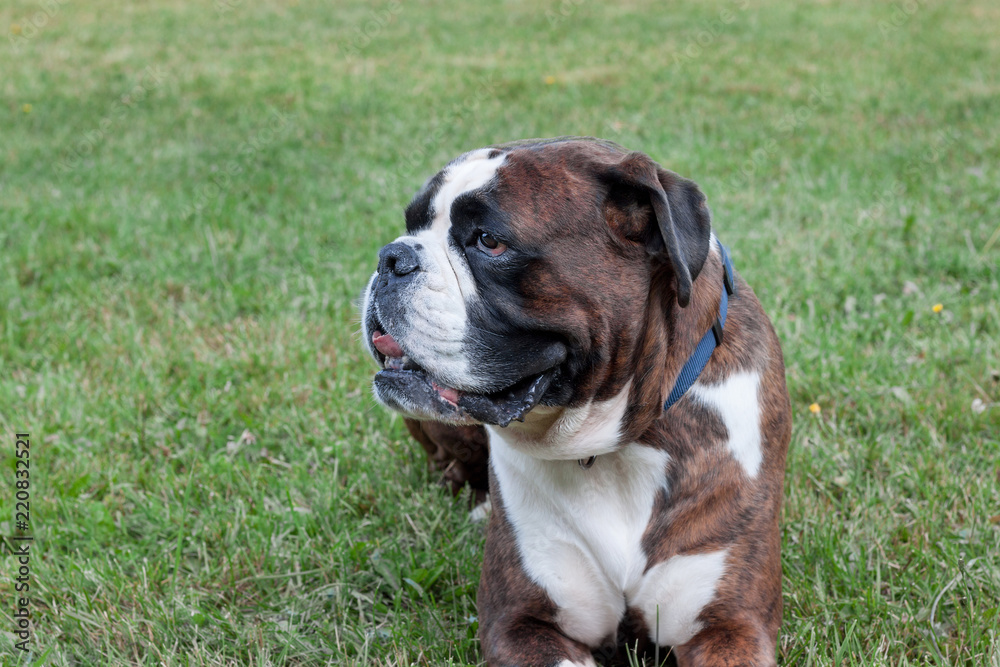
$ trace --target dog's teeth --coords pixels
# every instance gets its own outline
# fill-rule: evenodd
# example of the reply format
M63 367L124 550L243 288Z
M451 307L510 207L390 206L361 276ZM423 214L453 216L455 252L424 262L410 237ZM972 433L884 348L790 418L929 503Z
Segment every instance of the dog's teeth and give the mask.
M393 370L408 370L418 368L416 364L411 361L410 357L405 355L398 357L385 357L383 360L383 368Z

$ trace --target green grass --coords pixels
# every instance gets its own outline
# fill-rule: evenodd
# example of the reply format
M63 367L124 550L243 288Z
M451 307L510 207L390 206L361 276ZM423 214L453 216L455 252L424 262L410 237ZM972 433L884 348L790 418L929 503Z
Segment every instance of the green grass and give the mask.
M432 480L400 420L372 403L355 304L380 247L402 229L401 209L425 177L463 150L519 137L595 134L643 151L702 185L739 270L756 289L784 344L795 419L783 518L785 619L778 657L784 665L1000 665L1000 218L1000 8L986 0L937 3L629 2L509 2L457 9L447 3L211 2L12 1L0 9L0 277L0 451L6 472L0 499L0 535L14 535L14 433L31 432L32 660L44 665L433 665L477 663L475 596L484 533ZM14 647L15 558L0 557L0 654L7 665L25 658Z

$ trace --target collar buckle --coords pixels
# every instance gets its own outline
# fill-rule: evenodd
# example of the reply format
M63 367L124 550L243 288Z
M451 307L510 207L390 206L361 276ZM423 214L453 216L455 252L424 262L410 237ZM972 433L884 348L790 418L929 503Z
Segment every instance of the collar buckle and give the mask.
M715 343L716 347L721 346L723 339L723 327L721 322L719 318L716 318L713 323L711 330L713 334L715 339Z

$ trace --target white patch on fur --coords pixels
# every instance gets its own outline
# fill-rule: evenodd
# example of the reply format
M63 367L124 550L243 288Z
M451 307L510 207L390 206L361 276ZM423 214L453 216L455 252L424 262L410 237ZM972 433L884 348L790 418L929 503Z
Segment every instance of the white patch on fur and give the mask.
M463 253L450 243L450 214L452 203L461 194L483 187L493 179L506 158L505 154L489 159L490 148L470 152L464 159L449 166L445 172L442 183L431 204L432 225L414 234L400 237L395 240L416 248L422 271L420 281L415 286L407 316L411 326L400 343L419 365L433 368L435 377L440 383L457 389L476 392L488 384L489 380L477 372L466 355L464 345L468 324L468 305L478 298L476 284L469 270Z
M592 657L586 661L582 663L575 662L568 660L564 660L559 663L557 667L596 667L596 663Z
M492 466L527 574L546 591L558 608L557 624L568 637L595 647L614 633L626 609L626 591L640 584L647 561L640 543L658 493L666 490L666 466L670 458L668 453L635 443L619 447L618 420L609 429L598 429L595 423L582 430L579 423L572 428L588 441L580 452L605 451L589 469L583 469L574 458L566 461L532 457L522 441L514 445L508 440L510 429L489 428ZM554 441L562 446L564 456L574 450L555 436ZM607 406L597 406L589 414L607 411ZM597 439L597 433L608 439L602 442Z
M714 385L697 383L691 388L692 396L697 400L718 412L726 427L728 434L727 447L736 461L740 464L749 478L756 478L763 460L759 394L760 374L756 372L738 372L729 376L721 383Z
M492 159L487 156L495 149L483 148L471 152L465 155L461 162L456 162L448 166L442 182L431 203L432 227L440 234L447 234L451 224L450 215L451 205L461 194L481 188L495 178L497 169L506 161L506 153L501 153Z
M703 627L698 620L699 613L715 596L717 585L724 574L727 550L723 549L712 553L675 556L650 568L635 591L629 595L630 603L640 609L649 630L650 639L660 645L684 645Z
M552 460L578 460L609 453L618 449L621 439L621 426L628 403L631 381L616 396L606 401L594 402L576 408L561 408L538 406L526 415L523 423L513 422L502 431L502 438L513 448L525 454L539 459Z

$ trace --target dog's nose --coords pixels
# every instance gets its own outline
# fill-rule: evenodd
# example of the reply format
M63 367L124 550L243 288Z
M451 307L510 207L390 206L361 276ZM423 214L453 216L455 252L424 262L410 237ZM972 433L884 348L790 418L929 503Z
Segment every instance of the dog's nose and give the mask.
M404 243L394 242L383 247L379 253L379 273L385 277L388 271L397 276L404 276L419 268L419 264L416 252L411 246Z

